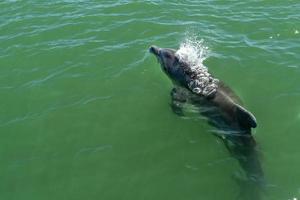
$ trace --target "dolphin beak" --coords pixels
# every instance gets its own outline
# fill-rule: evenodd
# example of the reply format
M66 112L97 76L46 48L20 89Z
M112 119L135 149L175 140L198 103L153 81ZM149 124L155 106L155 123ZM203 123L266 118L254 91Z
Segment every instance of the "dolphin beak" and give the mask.
M160 52L160 48L156 46L152 45L149 49L149 52L154 54L154 55L158 56Z

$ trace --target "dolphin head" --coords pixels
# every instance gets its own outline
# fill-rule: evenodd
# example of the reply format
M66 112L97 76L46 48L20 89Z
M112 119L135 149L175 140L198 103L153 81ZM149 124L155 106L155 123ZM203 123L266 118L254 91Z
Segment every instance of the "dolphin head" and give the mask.
M154 45L149 48L149 52L155 55L157 59L160 64L163 71L175 84L179 84L183 86L186 86L185 74L184 70L182 66L183 63L180 62L178 57L176 55L176 50L168 48L160 48Z

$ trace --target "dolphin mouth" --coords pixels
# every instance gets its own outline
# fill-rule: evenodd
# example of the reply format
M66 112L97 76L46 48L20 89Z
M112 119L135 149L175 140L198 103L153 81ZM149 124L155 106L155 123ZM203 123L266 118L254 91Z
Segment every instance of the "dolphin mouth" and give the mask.
M156 46L152 45L151 47L150 45L149 52L155 54L153 55L159 56L160 52L160 48Z

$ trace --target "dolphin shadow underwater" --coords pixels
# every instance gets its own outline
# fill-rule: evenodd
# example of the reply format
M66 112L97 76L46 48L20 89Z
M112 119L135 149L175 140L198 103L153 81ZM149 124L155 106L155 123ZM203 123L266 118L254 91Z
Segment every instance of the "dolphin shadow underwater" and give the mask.
M214 135L221 139L231 156L237 160L244 172L245 178L235 176L236 181L240 187L240 193L237 199L253 199L257 200L261 199L261 194L264 183L264 175L259 156L255 139L251 133L251 129L256 127L257 123L253 114L243 107L240 99L231 89L222 82L215 78L208 72L207 68L202 65L191 63L183 56L178 54L177 50L166 48L160 48L152 45L149 49L150 53L154 54L161 66L163 72L170 78L173 83L174 87L171 91L171 107L174 113L180 116L184 116L183 107L186 103L192 104L202 116L206 118L209 124L215 127Z

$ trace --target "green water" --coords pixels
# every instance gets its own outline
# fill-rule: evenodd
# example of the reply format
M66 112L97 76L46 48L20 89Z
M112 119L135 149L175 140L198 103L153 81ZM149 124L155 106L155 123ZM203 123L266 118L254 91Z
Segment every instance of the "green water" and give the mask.
M148 53L148 47L153 44L163 47L177 48L190 32L202 40L211 52L205 64L215 76L227 83L241 98L246 106L257 118L258 126L253 132L262 155L260 159L265 175L265 184L260 195L261 199L283 200L300 198L300 152L299 148L300 130L300 70L299 65L300 45L300 1L253 1L246 3L238 1L158 1L13 1L1 0L0 5L0 152L0 200L57 200L61 199L142 200L218 200L247 199L247 194L243 194L243 187L234 177L242 171L236 159L232 158L222 142L210 133L211 127L195 113L189 118L180 118L171 111L169 94L172 84L161 71L154 57Z

